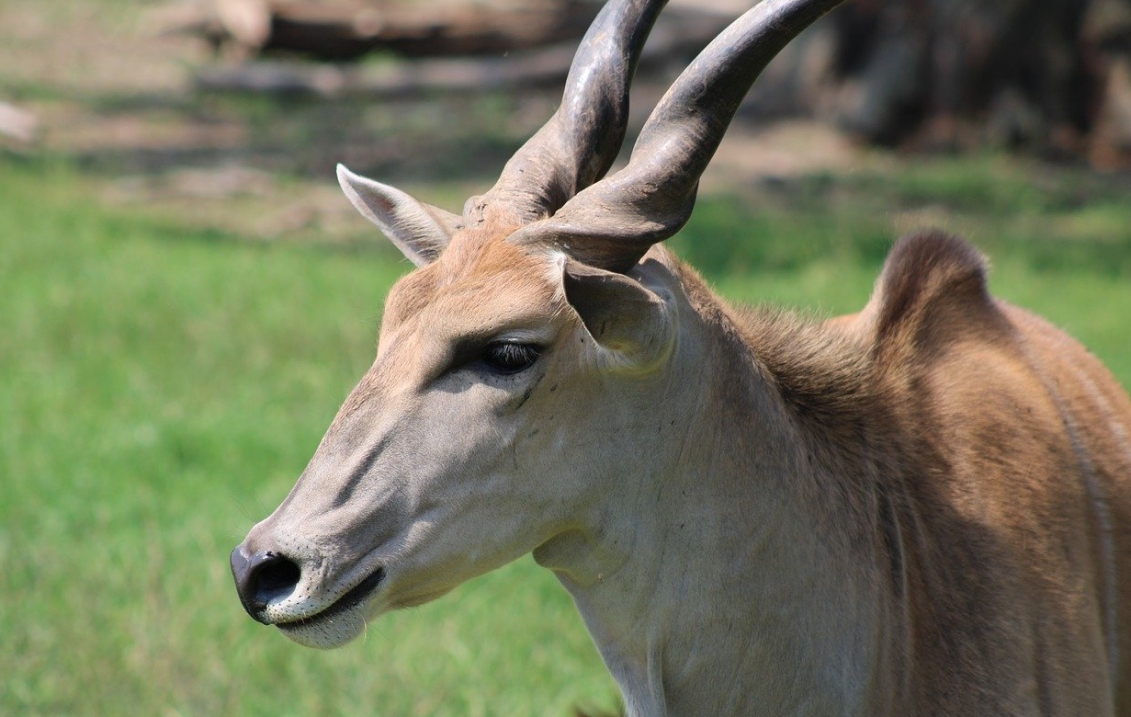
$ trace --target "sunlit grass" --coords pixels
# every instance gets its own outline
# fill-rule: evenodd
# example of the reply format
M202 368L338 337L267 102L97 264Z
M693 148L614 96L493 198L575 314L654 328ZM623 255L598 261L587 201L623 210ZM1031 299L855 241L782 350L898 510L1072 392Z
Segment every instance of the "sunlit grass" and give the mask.
M33 164L3 166L0 188L0 715L568 715L573 705L611 707L616 695L565 592L528 559L478 580L432 605L380 619L357 644L329 654L301 648L246 618L236 601L227 567L228 550L285 495L350 386L370 363L383 298L391 282L408 268L385 252L288 242L269 243L98 205L92 182L66 168ZM919 211L968 228L992 260L994 292L1068 327L1131 384L1131 238L1108 231L1131 226L1131 209L1085 179L1056 177L1035 184L1008 168L954 162L910 171L907 177L810 178L745 197L705 197L690 227L672 243L725 294L739 300L782 304L826 314L857 310L865 301L901 218Z
M442 603L380 621L359 644L335 654L299 648L247 619L234 598L226 555L249 527L283 498L345 393L370 361L384 292L407 265L372 256L241 243L223 235L196 233L106 212L82 197L91 187L68 174L37 169L3 174L0 182L0 497L0 714L367 714L410 715L564 714L575 704L610 704L615 693L567 597L550 576L527 560L466 588Z

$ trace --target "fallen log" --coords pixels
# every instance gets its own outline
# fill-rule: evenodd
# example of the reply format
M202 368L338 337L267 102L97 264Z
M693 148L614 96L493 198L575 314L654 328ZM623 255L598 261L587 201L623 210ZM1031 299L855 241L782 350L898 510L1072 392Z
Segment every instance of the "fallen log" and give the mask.
M568 41L549 46L492 57L434 58L355 65L317 64L279 60L258 60L237 65L208 67L197 72L195 79L198 88L207 91L310 95L328 97L359 95L378 98L395 98L435 93L456 94L561 84L566 77L577 41ZM640 67L644 69L697 53L734 18L725 14L672 8L674 12L658 21L641 56Z
M272 4L271 31L263 49L292 51L324 59L351 59L376 49L383 49L405 57L460 56L490 54L527 49L581 37L600 8L600 4L581 0L526 0L522 2L430 5L409 4L385 5L359 4L349 11L348 6L325 5L298 0L275 0Z
M38 125L37 117L31 112L0 100L0 136L7 136L21 143L28 144L34 141L37 133Z
M923 150L959 150L990 146L1030 151L1048 156L1085 158L1099 168L1131 168L1131 0L871 0L846 4L806 32L769 66L742 111L754 117L814 117L835 122L852 136L869 143ZM369 63L363 66L308 67L286 63L253 63L241 67L211 68L198 73L197 84L204 89L328 95L355 94L382 97L508 89L558 83L564 79L575 38L544 47L457 61L442 57L449 51L470 51L455 39L457 32L436 29L446 22L437 11L431 31L422 19L398 51L434 55L416 62ZM659 19L642 61L642 69L688 57L715 35L732 15L673 4ZM281 8L284 0L223 0L237 3L264 2ZM393 25L370 18L370 31L380 25L388 36ZM481 19L483 25L508 26L499 16ZM292 0L309 9L312 0ZM479 21L465 20L461 26L471 28ZM414 5L418 19L428 13ZM355 28L365 25L355 14Z
M481 2L446 0L413 3L372 0L337 0L328 3L315 0L202 0L190 5L168 6L153 19L160 32L186 33L203 37L223 53L243 58L275 53L296 54L313 59L339 61L356 59L372 51L387 51L405 57L459 56L493 54L533 48L581 37L602 4L593 0L517 0Z

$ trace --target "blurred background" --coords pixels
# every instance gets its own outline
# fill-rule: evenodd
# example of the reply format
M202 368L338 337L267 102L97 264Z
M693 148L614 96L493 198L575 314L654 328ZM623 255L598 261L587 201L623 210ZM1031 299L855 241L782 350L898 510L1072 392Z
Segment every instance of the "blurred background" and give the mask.
M337 161L453 211L490 186L506 159L555 109L573 48L600 5L584 0L0 0L0 715L571 715L574 708L615 710L617 696L565 592L528 558L422 608L382 618L355 644L328 654L301 648L245 617L226 567L229 550L286 495L349 388L371 362L384 294L410 267L341 197L332 173ZM995 293L1045 315L1098 353L1126 387L1131 379L1131 0L851 0L788 47L757 84L705 177L695 217L670 243L732 300L780 305L821 316L862 307L891 243L903 232L934 225L965 235L989 256ZM673 0L653 33L636 80L628 147L650 108L691 57L750 3L727 0Z

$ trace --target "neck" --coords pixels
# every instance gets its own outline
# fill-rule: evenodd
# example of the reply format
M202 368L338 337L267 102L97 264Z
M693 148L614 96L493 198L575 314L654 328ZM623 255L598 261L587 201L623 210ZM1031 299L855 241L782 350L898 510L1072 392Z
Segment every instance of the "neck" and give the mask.
M630 717L703 714L861 714L869 712L879 645L876 635L878 595L862 569L873 556L851 554L867 543L831 517L844 510L828 506L828 482L840 479L827 457L815 454L807 431L735 331L720 328L698 311L697 335L683 342L675 363L695 368L671 379L667 406L678 406L680 435L639 450L650 459L631 480L617 484L616 495L595 518L547 543L534 554L539 563L554 570L572 595L607 665L622 690ZM716 355L704 362L703 346L710 346Z

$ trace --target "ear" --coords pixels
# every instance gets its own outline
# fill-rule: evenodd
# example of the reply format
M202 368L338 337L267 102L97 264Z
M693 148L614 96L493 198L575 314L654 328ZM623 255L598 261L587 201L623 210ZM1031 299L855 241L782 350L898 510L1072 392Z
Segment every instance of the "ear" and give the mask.
M451 237L461 224L461 217L421 202L399 190L353 173L340 163L337 167L337 174L341 187L349 200L361 214L378 226L409 260L419 267L433 262L448 244Z
M567 301L576 312L596 344L607 351L615 367L634 372L646 372L659 367L670 355L674 347L677 323L671 294L657 282L654 290L648 287L649 262L640 265L632 276L597 269L568 258L563 265L563 286Z

